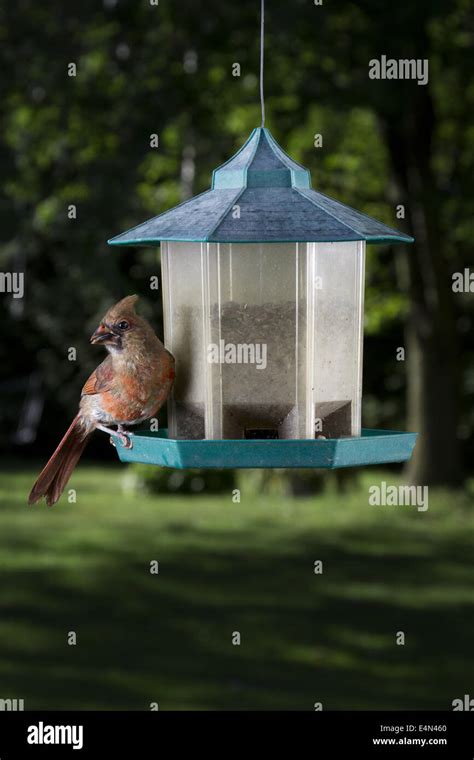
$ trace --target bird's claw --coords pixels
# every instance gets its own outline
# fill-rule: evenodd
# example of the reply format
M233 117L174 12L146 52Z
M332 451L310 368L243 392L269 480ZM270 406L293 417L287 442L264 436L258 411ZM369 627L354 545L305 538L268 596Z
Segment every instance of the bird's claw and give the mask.
M131 439L132 433L128 433L120 432L117 434L123 447L127 449L129 449L133 448L133 443Z
M126 432L128 433L117 431L114 435L119 439L121 444L124 448L129 449L133 448L133 443L131 439L132 433ZM110 443L116 448L116 443L113 435L110 438Z

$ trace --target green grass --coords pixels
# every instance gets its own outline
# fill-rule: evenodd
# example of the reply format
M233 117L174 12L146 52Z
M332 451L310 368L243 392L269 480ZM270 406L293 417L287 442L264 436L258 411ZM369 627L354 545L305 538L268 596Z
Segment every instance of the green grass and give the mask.
M25 499L34 477L33 471L11 466L0 473L0 698L24 698L26 709L146 709L155 701L164 709L310 709L318 701L327 709L450 709L453 699L474 691L473 643L474 639L474 514L471 497L443 492L430 492L430 509L423 513L412 507L369 507L368 486L381 480L397 482L392 474L367 469L354 489L343 495L332 493L304 500L254 494L242 483L241 504L233 503L231 494L217 497L144 496L126 490L127 472L119 463L107 469L81 465L70 483L77 491L77 504L63 499L55 508L26 506ZM312 564L319 559L324 563L324 574L315 576ZM396 631L405 631L406 646L396 646ZM149 574L151 560L160 561L159 576ZM68 631L77 632L77 646L67 646ZM241 647L231 644L233 630L241 632Z

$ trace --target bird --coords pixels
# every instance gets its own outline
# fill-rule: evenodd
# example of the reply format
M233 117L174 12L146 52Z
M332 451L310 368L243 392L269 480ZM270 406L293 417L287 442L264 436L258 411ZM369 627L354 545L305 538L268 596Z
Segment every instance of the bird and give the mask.
M134 308L139 296L131 295L122 299L108 310L90 339L91 344L105 346L109 354L87 380L82 390L78 412L56 449L36 480L29 495L28 504L34 504L44 497L48 506L54 505L60 497L89 439L96 429L118 437L122 444L128 448L133 447L133 434L124 427L141 423L156 415L169 396L175 376L175 359L162 343L147 320L137 314ZM115 431L111 425L118 426Z

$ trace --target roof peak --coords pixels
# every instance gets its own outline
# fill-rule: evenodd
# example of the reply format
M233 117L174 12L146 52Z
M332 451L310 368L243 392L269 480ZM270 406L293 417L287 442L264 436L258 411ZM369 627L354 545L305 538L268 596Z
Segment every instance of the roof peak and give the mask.
M264 127L259 127L254 129L247 140L237 153L213 172L212 189L224 189L266 187L266 188L289 187L304 189L311 189L311 176L309 170L296 162L286 154L273 137L268 129Z

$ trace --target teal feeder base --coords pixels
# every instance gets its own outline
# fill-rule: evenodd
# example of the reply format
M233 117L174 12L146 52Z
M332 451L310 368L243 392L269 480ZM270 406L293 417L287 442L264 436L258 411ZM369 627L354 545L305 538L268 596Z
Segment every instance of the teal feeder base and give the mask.
M167 430L156 432L140 430L132 434L133 447L129 449L123 446L118 438L113 437L120 460L124 462L136 462L178 469L265 468L333 468L381 464L406 461L410 459L415 445L417 433L364 429L361 437L351 438L308 440L281 439L271 440L246 439L238 440L180 440L168 439Z

